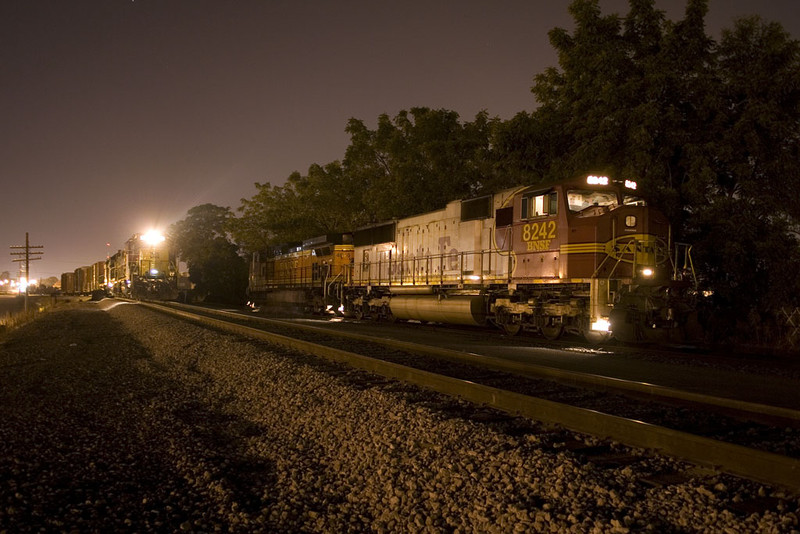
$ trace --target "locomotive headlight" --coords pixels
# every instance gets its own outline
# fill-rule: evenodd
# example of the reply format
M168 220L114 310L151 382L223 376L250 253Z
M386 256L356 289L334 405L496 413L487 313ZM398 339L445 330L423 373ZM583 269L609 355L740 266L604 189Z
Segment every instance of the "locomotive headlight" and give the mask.
M602 331L606 332L610 331L610 323L608 318L602 317L596 321L592 322L591 326L591 330L596 331Z
M654 270L651 268L644 268L643 270L642 268L641 274L645 277L652 277L654 273Z
M152 230L141 236L141 240L145 242L146 244L151 245L155 245L164 242L166 239L166 237L158 231Z
M151 275L154 276L158 275L159 273L158 269L151 269L150 272Z

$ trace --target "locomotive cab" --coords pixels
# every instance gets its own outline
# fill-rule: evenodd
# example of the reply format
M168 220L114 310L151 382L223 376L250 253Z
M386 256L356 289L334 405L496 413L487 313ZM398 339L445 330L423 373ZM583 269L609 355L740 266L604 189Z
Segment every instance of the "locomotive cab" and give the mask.
M608 339L612 332L612 310L622 294L630 294L631 287L656 287L669 283L670 228L665 216L649 206L636 193L636 183L631 181L613 181L603 176L589 176L585 179L564 182L548 187L532 187L518 191L509 205L514 206L503 225L498 211L496 231L498 243L510 243L513 268L508 295L498 298L494 304L496 322L512 335L521 329L538 330L551 340L566 332L581 335L594 343Z

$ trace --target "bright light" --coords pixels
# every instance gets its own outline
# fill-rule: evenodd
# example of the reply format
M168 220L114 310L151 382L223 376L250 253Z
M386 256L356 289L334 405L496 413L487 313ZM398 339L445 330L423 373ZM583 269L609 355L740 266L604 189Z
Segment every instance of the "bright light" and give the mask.
M629 180L625 180L625 187L632 189L637 189L637 182Z
M159 274L159 270L154 268L149 271L152 276L155 276Z
M608 185L609 181L608 177L604 176L597 176L591 175L587 177L587 183L591 185Z
M601 318L591 324L591 330L596 331L602 331L606 332L610 331L610 321L606 318Z
M642 268L641 274L646 277L650 277L653 276L654 272L652 268L644 268L643 270Z
M164 235L160 232L153 230L151 230L140 237L141 240L150 245L155 245L164 242L166 239Z

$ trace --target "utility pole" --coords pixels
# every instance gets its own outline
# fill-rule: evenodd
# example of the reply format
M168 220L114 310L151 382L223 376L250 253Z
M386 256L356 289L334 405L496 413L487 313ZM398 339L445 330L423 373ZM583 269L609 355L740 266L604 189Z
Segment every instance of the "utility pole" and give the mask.
M31 249L39 249L44 248L43 245L30 245L28 233L26 231L26 240L24 246L10 246L11 249L24 249L24 251L14 252L9 253L13 256L19 256L21 257L11 260L15 262L25 262L25 274L26 282L24 308L26 313L28 310L28 305L30 274L30 261L40 260L43 252L39 251L31 251Z

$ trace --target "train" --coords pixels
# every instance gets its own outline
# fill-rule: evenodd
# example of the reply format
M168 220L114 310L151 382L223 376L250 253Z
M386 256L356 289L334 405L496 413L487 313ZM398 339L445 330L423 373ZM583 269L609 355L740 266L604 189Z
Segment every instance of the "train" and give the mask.
M63 294L103 295L152 300L173 300L179 297L177 259L174 251L163 234L153 231L143 233L136 233L126 241L124 247L105 259L61 275L61 290Z
M326 235L252 254L247 295L253 307L297 305L313 312L332 312L359 319L427 322L498 327L511 336L527 330L554 341L565 334L579 335L591 343L602 343L613 337L623 342L682 342L697 337L696 280L689 244L674 242L668 218L639 195L635 180L617 180L604 175L586 175L570 180L516 187L493 194L449 202L443 209L361 227L344 234Z

